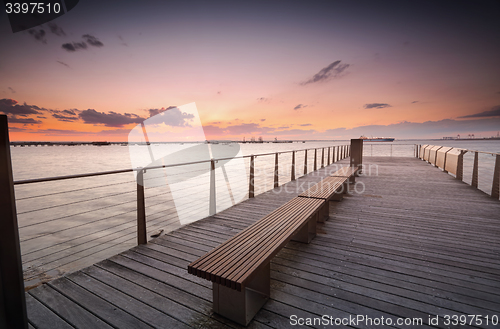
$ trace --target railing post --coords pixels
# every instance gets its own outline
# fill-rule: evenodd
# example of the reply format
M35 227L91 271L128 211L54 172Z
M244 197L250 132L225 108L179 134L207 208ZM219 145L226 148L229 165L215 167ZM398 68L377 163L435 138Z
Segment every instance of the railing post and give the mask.
M292 151L292 157L291 174L291 181L295 180L295 151Z
M314 169L312 170L316 171L317 169L317 149L315 149L314 152Z
M457 170L456 179L463 180L463 157L466 152L465 151L461 151L460 155L458 157L457 166Z
M328 155L327 165L330 165L331 164L330 159L331 154L330 150L331 152L331 147L328 147L328 152L327 157Z
M478 152L475 152L474 158L473 171L472 176L472 180L471 185L476 188L478 188Z
M493 179L491 197L497 199L498 201L500 194L500 155L496 155L495 163Z
M216 214L216 191L215 170L215 163L214 159L211 159L210 178L210 189L209 210L209 215L212 216Z
M332 148L332 163L335 163L336 162L336 158L334 157L336 157L336 153L335 151L336 147L334 145Z
M321 162L321 168L324 168L324 152L325 154L324 150L325 151L323 147L322 149L322 153L321 157L322 155Z
M340 161L340 146L335 147L337 148L336 161Z
M140 169L137 174L137 241L138 245L147 244L146 221L145 203L144 182L143 174L145 173L145 169Z
M363 139L351 139L351 147L350 166L352 167L356 167L357 169L354 176L358 177L361 173L362 166L363 148Z
M28 328L23 276L22 265L16 207L13 180L7 117L6 115L0 115L0 207L2 214L0 221L0 328Z
M279 186L279 182L278 169L279 171L278 162L278 153L276 153L275 156L275 161L274 178L274 188L276 188Z
M252 155L250 159L250 168L249 187L249 198L253 198L254 196L254 156Z
M304 175L308 174L307 173L307 148L305 151L304 167Z

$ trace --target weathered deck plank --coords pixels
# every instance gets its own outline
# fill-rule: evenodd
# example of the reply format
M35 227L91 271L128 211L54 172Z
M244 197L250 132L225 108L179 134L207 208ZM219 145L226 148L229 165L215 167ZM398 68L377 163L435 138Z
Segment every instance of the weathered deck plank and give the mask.
M436 168L414 158L367 158L363 162L378 165L378 175L357 177L358 186L365 185L365 193L347 195L341 203L330 202L330 220L318 225L317 236L309 245L291 242L271 262L271 298L250 324L248 328L290 328L290 316L317 318L326 315L336 318L363 315L373 318L423 318L422 328L429 327L428 315L436 316L470 314L491 316L500 314L500 203ZM280 193L271 191L248 200L216 215L188 225L100 263L27 292L29 323L36 328L48 327L45 321L55 321L49 327L85 327L83 323L95 321L94 327L149 327L240 328L240 326L213 313L211 307L211 282L187 274L187 265L305 190L327 174L327 167L317 173L289 183ZM371 328L365 322L352 327ZM323 328L325 324L317 323L310 327ZM392 323L392 327L405 328L409 327ZM441 321L437 327L448 327Z

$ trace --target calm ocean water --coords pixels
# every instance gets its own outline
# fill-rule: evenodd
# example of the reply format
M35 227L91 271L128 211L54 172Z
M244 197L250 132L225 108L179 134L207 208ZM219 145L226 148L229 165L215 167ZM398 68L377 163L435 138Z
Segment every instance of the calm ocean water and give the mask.
M134 173L119 174L22 185L15 187L25 279L28 286L92 264L134 246L136 242L136 183ZM209 202L209 164L187 166L166 173L162 170L148 170L145 176L145 187L148 236L162 229L168 231L188 222L208 216ZM19 180L125 169L132 167L128 146L111 145L102 147L85 146L11 147L14 180ZM216 170L217 212L247 198L249 159L227 163ZM414 140L389 143L364 143L364 156L413 156L414 144L428 144L450 146L490 152L500 152L500 141L475 141ZM240 154L246 155L326 147L334 145L346 145L347 141L330 142L235 144L228 147L242 150ZM256 183L256 194L273 188L274 155L257 157L255 161ZM490 193L494 162L494 156L481 154L479 158L479 188ZM281 154L279 158L280 167L279 174L280 185L290 180L291 154ZM467 153L464 158L464 181L470 183L472 173L473 153ZM296 152L296 176L303 174L304 152ZM308 153L308 169L312 171L314 152ZM142 151L146 151L145 146L134 146ZM156 145L158 150L166 146ZM177 187L174 182L181 182Z

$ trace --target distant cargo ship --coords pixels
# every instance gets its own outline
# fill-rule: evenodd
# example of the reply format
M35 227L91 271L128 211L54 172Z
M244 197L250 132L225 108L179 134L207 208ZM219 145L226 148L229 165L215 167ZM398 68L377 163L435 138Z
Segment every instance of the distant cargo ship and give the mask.
M396 139L394 138L389 138L375 137L369 138L365 136L361 136L360 139L362 139L367 142L392 142Z

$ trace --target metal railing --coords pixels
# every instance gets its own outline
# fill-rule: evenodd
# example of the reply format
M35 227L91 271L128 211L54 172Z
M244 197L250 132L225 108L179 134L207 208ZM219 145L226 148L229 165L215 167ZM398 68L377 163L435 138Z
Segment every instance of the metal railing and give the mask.
M363 151L363 156L378 156L401 157L407 157L414 156L415 150L415 144L407 144L387 142L380 142L370 143L364 142Z
M148 186L148 183L162 177L158 172L167 168L178 168L185 172L194 172L192 167L201 163L209 166L208 185L199 186L208 190L208 211L204 213L199 211L199 204L207 200L200 200L198 188L187 187L180 200L192 217L199 219L212 215L228 206L232 206L231 200L220 200L215 190L225 184L223 175L216 175L216 163L233 159L241 159L245 161L247 171L238 182L236 188L245 190L246 198L250 198L292 180L300 176L347 157L349 153L349 145L338 145L327 147L274 152L163 165L70 175L19 180L12 182L16 189L23 188L17 200L21 206L17 214L22 219L19 227L26 284L35 285L39 283L40 272L52 272L58 269L66 269L73 263L84 263L78 257L87 257L86 261L96 260L107 258L134 245L147 243L148 236L153 230L168 229L175 229L180 226L171 193L165 186ZM108 178L108 184L101 183L90 186L86 182L98 176ZM77 188L65 188L65 182L83 179L87 180ZM134 173L138 176L133 181L123 175ZM48 186L32 188L33 184L52 184ZM42 189L44 193L34 193L33 191Z

